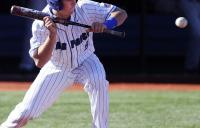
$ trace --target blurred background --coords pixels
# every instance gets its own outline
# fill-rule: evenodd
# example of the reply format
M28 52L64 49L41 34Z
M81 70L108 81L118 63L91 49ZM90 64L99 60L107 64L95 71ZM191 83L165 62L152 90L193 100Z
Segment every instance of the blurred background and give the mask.
M120 27L117 30L126 32L126 37L125 39L103 34L95 34L94 39L96 49L96 53L100 58L106 69L108 80L115 82L179 82L200 83L199 71L200 47L200 1L196 0L169 0L165 1L161 0L136 0L132 1L128 0L96 0L94 1L110 3L118 6L126 10L129 16L125 23ZM32 21L14 16L10 15L9 10L12 5L17 5L40 10L46 6L46 0L3 0L0 5L0 44L1 42L0 51L0 80L33 81L39 70L34 65L28 54L29 46L29 40L31 36L31 25ZM186 17L190 24L184 29L177 28L175 25L175 19L181 16Z

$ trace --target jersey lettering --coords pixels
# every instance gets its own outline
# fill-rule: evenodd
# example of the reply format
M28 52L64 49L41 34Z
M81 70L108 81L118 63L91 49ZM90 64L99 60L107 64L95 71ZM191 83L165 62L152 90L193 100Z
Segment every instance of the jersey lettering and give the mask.
M89 37L89 33L82 33L82 35L80 36L81 37L74 40L69 41L71 42L71 48L75 48L73 47L78 46L85 40Z
M56 50L60 49L61 50L66 50L66 43L57 42L56 45Z

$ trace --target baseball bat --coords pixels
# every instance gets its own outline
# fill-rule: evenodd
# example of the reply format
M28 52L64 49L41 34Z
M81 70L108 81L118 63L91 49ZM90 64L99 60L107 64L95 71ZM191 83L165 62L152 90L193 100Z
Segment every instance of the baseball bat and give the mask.
M31 19L44 20L42 19L46 16L48 16L50 15L41 11L36 10L23 7L12 5L14 6L12 6L10 11L12 15L18 16ZM65 20L66 19L53 18L52 19L55 23L59 23L67 26L68 25L73 25L82 27L87 28L91 28L91 26L84 24L79 23ZM104 33L105 33L117 36L123 38L125 37L125 32L122 32L106 29L105 28Z

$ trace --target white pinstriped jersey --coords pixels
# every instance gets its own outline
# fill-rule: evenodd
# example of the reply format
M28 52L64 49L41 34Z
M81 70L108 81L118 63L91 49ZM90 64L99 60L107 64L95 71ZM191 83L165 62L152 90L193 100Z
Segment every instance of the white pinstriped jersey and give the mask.
M53 51L51 59L50 59L53 64L59 67L64 65L68 67L66 68L72 69L78 66L95 51L93 44L93 34L92 32L88 33L86 33L86 28L85 28L74 26L68 25L70 26L65 26L60 24L56 24L58 29L57 30L57 42ZM110 14L116 7L116 6L108 4L95 2L94 1L86 0L79 0L76 5L75 9L70 18L70 20L76 22L89 25L92 25L93 22L98 22L103 23ZM30 41L31 47L30 52L29 50L30 56L33 56L33 53L35 49L36 49L45 41L49 34L49 30L45 27L43 21L35 20L32 26L32 31L33 35ZM44 8L43 12L45 12L52 16L52 14L50 10L48 5Z

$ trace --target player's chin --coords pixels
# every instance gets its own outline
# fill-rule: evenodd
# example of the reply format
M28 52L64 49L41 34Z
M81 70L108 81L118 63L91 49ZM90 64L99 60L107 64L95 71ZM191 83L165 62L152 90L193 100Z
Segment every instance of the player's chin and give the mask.
M71 14L74 12L75 8L69 8L71 9L67 8L65 9L64 7L64 9L60 11L64 12L68 12L66 13Z

